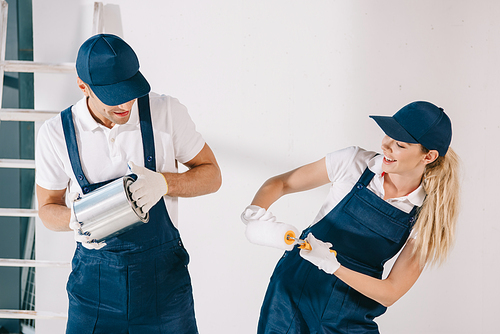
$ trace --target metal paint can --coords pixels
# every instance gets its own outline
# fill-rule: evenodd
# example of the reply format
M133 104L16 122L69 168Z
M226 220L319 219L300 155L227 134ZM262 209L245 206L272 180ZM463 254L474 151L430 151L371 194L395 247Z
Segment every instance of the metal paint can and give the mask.
M75 215L81 226L82 232L90 236L94 240L100 242L125 232L140 224L147 223L149 219L148 213L143 214L141 210L132 199L129 187L135 180L129 176L124 176L101 187L73 202L73 207Z

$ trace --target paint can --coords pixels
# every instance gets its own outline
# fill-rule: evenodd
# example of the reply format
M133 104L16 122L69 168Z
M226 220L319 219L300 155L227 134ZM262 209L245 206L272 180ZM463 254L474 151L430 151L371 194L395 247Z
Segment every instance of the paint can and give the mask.
M149 222L149 213L143 214L141 210L132 199L129 187L135 180L130 176L124 176L105 185L80 198L73 202L73 207L75 215L81 226L82 232L90 236L94 240L100 242L125 232L141 224Z

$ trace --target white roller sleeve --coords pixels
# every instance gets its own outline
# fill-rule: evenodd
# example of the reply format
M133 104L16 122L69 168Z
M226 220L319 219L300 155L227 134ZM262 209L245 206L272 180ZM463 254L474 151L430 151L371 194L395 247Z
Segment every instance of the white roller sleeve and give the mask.
M289 231L292 231L295 237L299 235L298 230L294 226L279 222L262 221L258 220L252 220L247 224L246 231L246 236L249 241L255 244L260 245L273 247L285 250L290 250L294 248L294 243L288 244L286 241L286 236Z

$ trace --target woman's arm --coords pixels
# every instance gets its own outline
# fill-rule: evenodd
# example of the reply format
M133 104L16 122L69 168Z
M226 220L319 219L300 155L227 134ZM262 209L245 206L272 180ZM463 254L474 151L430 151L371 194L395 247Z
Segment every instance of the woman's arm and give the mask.
M389 306L393 304L407 292L413 285L421 274L423 268L412 254L414 239L410 239L400 254L387 278L383 280L377 279L351 270L342 266L333 274L354 289L368 297L375 300L385 306ZM257 192L251 204L267 209L276 201L284 195L296 192L305 191L321 186L330 182L327 172L325 158L291 171L271 178L266 181Z
M420 265L418 259L411 254L414 246L414 239L409 239L396 261L390 273L386 279L380 280L354 271L342 266L334 273L338 278L357 291L387 307L392 305L399 299L414 285L421 273L424 267Z
M265 182L257 192L251 204L267 209L277 200L284 195L296 192L305 191L321 186L330 182L327 172L325 158L317 161L280 175L272 177Z

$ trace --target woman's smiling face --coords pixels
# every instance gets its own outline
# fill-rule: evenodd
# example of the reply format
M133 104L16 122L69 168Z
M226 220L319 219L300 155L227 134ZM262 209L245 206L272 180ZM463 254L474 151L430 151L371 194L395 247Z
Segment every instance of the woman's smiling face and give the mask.
M425 167L429 162L427 157L428 153L426 153L422 150L422 146L418 144L407 143L394 140L386 135L383 139L381 147L384 154L382 168L384 172L389 173L405 175L406 174L413 174L418 173L423 174Z

